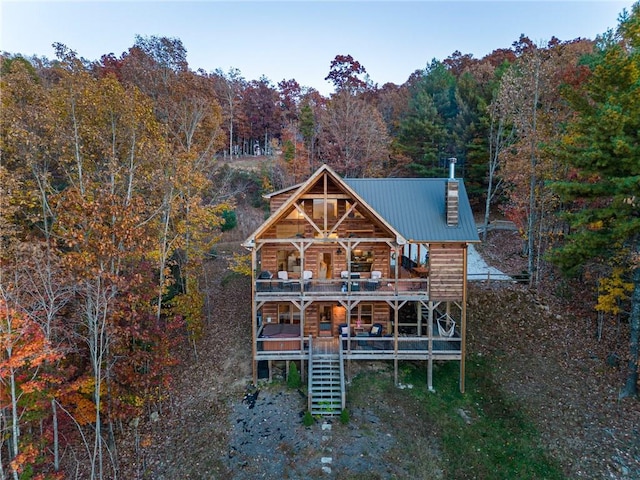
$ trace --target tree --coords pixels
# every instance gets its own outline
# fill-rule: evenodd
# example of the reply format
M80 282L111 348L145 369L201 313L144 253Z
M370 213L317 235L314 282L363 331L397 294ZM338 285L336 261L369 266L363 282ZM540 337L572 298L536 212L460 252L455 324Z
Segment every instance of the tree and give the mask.
M389 156L389 140L384 123L378 111L362 99L354 96L347 91L343 90L332 96L320 121L319 147L321 159L342 175L353 177L370 176L379 176L384 174L384 166Z
M33 401L26 399L41 388L38 376L38 370L43 363L56 361L56 356L49 347L39 326L24 315L10 307L5 298L0 298L0 386L0 402L10 405L10 412L8 416L9 432L0 431L2 439L10 438L10 467L13 478L17 480L24 467L34 461L37 452L33 445L21 441L21 423L27 411L35 408ZM4 462L0 461L0 472L4 478L3 466ZM4 297L5 292L1 290L0 294Z
M442 169L440 163L440 158L447 133L430 94L422 89L417 89L410 101L410 111L400 124L399 133L396 139L396 148L403 154L409 157L411 161L407 167L417 175L423 177L442 177Z
M501 118L505 125L513 125L516 134L510 147L502 150L501 170L508 199L505 209L507 216L514 221L520 230L524 239L523 252L527 257L531 283L537 283L540 275L540 260L546 247L545 238L553 218L552 214L558 205L558 199L549 187L550 182L562 178L566 173L555 156L544 146L553 144L563 125L571 115L560 95L560 86L572 78L577 71L566 66L577 64L578 60L590 47L590 43L581 41L561 43L553 39L544 47L539 47L525 37L521 37L513 46L521 56L502 76L497 99L498 111L493 114L494 121Z
M244 124L239 128L244 136L250 143L249 147L250 153L255 154L264 151L265 154L269 152L271 139L279 136L282 124L282 111L279 107L279 93L265 76L258 80L250 81L244 92L243 100ZM262 141L262 149L260 146Z
M569 89L565 96L576 113L561 143L563 157L572 168L571 177L566 181L556 183L555 190L567 201L572 201L575 209L567 215L572 228L564 244L553 252L552 259L568 272L578 272L590 258L605 264L611 256L624 256L633 288L629 318L630 333L627 380L619 396L638 396L638 365L640 326L640 174L638 163L640 156L640 3L635 2L630 14L622 16L616 34L610 33L602 38L596 56L592 58L592 73L584 85Z
M343 90L347 90L351 94L361 93L370 87L370 82L368 78L364 67L350 55L336 55L330 66L330 71L325 79L333 83L337 93Z
M219 102L222 107L223 113L228 126L229 144L229 153L231 159L234 154L238 156L238 151L234 149L234 124L236 121L237 112L242 100L242 92L245 86L246 82L242 76L240 70L231 68L226 74L220 68L215 71L213 76L215 87Z

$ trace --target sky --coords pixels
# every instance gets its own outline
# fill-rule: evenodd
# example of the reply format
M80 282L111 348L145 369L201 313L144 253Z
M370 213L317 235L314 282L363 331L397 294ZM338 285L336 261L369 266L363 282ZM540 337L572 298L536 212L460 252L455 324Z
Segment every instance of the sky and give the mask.
M619 14L635 2L614 0L524 1L447 0L379 1L294 0L286 1L130 1L62 1L0 0L0 51L54 58L53 42L61 42L87 60L98 60L102 55L112 53L118 58L134 44L136 35L179 38L187 51L187 60L192 70L238 69L246 80L256 80L265 75L275 86L281 80L295 79L301 86L313 87L325 96L333 91L332 84L324 80L336 55L350 55L364 66L371 80L380 86L388 82L403 84L415 70L423 69L434 59L443 60L457 50L478 59L496 49L510 47L523 33L538 44L545 44L553 35L563 41L580 37L591 39L617 26Z

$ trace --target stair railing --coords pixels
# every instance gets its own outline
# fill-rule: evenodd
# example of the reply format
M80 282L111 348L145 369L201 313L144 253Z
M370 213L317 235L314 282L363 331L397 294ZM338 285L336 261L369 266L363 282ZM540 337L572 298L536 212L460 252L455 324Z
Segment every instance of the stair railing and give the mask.
M307 397L308 401L308 411L311 412L312 406L312 389L313 377L312 379L313 371L313 362L312 337L313 336L309 335L308 344L309 353L308 368L308 388L307 393L308 393Z
M346 406L346 394L345 383L344 364L343 349L343 345L342 338L339 337L338 341L339 345L339 358L340 378L341 400L341 410L344 410Z

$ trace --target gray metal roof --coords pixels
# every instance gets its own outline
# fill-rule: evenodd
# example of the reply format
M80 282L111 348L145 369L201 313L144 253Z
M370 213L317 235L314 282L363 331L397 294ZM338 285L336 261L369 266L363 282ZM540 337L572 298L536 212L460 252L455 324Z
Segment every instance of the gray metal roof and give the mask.
M459 180L459 222L457 227L447 227L445 213L445 189L447 178L396 178L376 179L346 178L342 179L407 240L417 242L478 242L479 238L473 215L463 181Z

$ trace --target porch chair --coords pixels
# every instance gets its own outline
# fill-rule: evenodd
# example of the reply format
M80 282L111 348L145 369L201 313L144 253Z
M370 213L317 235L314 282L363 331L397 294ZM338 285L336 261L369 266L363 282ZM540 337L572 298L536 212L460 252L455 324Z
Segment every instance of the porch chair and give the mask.
M350 328L348 324L346 323L342 323L338 325L338 332L340 336L345 337L345 338L350 336Z
M339 336L342 340L343 344L343 348L347 349L348 339L349 335L350 337L350 329L349 325L345 323L342 323L338 325L338 334Z
M369 336L372 337L380 337L382 336L383 328L382 324L378 323L374 323L371 328L369 332Z
M341 287L342 292L346 292L347 290L347 281L349 277L349 272L347 271L341 271L340 277L343 281Z
M288 273L287 271L281 270L283 271L278 271L278 279L281 280L281 285L283 289L286 289L291 290L293 285L293 282L289 280Z
M380 280L382 276L382 272L380 271L372 271L371 274L371 278L367 281L366 285L366 289L370 291L374 291L380 287Z
M304 270L303 273L303 277L302 277L304 284L304 288L305 290L309 290L311 286L311 280L313 277L313 272L308 270Z

